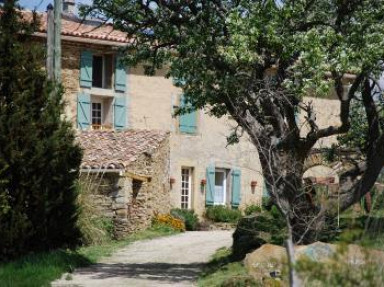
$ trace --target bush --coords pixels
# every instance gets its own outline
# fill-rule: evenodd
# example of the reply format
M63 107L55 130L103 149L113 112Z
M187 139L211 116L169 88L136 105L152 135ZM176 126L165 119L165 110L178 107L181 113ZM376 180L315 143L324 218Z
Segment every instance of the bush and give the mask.
M194 212L194 210L182 209L176 208L171 210L171 215L176 218L180 219L184 222L186 230L191 231L197 230L198 224L199 226L199 221L198 217Z
M256 205L249 205L244 209L244 213L246 216L256 213L260 213L261 211L261 207Z
M219 205L218 206L214 206L206 208L205 217L215 222L223 222L236 223L241 217L242 216L240 211L236 209L231 209L225 206Z
M179 231L181 232L185 231L185 226L184 222L180 219L174 217L169 214L158 214L153 218L153 222L152 223L154 227L165 226L174 229L175 231Z
M233 235L232 258L234 260L242 260L246 254L258 248L263 244L268 243L282 245L286 236L286 230L285 219L277 209L277 208L273 206L270 211L263 210L261 213L243 217L238 223L235 231Z

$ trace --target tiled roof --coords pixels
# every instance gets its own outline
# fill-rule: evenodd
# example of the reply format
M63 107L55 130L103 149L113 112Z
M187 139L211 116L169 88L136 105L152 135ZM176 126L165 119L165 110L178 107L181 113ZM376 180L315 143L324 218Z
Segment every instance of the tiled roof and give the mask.
M93 130L91 131L81 131L77 136L77 140L84 151L83 160L81 166L82 169L124 169L131 163L137 160L140 155L146 152L149 153L158 148L163 141L170 135L166 132L149 130L128 130L122 131L104 130Z
M112 24L103 22L98 20L84 20L80 19L74 15L70 14L62 13L62 20L61 24L62 28L62 35L74 36L75 37L87 38L110 41L125 43L129 43L129 40L126 33L120 31L113 28ZM47 33L47 12L42 13L37 13L40 21L40 27L39 32ZM24 18L28 20L32 19L32 11L22 11Z

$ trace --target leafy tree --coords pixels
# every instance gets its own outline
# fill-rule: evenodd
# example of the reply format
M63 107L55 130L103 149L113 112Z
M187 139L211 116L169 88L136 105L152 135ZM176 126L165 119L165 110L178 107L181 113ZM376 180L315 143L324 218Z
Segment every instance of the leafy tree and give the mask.
M320 139L347 133L350 129L351 100L360 92L369 128L369 136L366 149L366 158L341 175L340 196L341 211L347 209L371 189L384 163L384 146L383 119L378 112L377 101L370 95L374 85L369 79L381 73L384 49L383 32L384 0L280 0L237 1L227 0L181 0L177 1L147 0L94 0L92 6L84 8L82 12L112 20L116 28L126 31L132 40L125 50L127 64L134 65L143 62L148 73L152 73L166 63L169 68L168 76L176 79L176 85L182 88L186 99L195 108L204 108L213 115L219 117L230 115L239 126L230 137L234 143L241 130L245 130L258 152L268 191L293 228L293 236L296 241L314 241L317 233L324 228L326 220L337 216L337 198L332 197L326 202L309 203L303 187L304 162ZM316 107L304 96L325 97L333 93L340 103L340 125L320 127L316 119ZM295 119L295 113L298 109L304 116L307 130L301 130Z
M31 42L31 34L37 26L36 16L33 23L24 21L20 13L15 8L17 1L10 0L5 2L0 15L0 204L0 260L14 257L28 252L42 250L75 244L79 235L76 225L77 209L75 205L76 193L74 185L81 159L81 149L74 142L74 133L69 122L61 119L63 112L62 90L47 80L42 67L44 56L41 44Z

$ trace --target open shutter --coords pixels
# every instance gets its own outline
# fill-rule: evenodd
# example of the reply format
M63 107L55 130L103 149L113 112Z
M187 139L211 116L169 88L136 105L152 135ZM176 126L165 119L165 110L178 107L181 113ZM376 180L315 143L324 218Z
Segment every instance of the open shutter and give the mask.
M116 130L120 130L125 128L126 126L126 116L127 118L126 109L126 98L124 97L115 97L114 102L114 127Z
M80 66L80 86L82 87L91 88L92 86L92 72L93 56L91 52L89 51L82 51L81 53Z
M207 168L207 172L206 177L207 177L206 188L206 206L212 206L214 203L214 199L215 181L215 168L214 166L210 166Z
M264 178L263 187L263 192L262 196L264 197L268 197L271 195L269 195L267 187L266 181Z
M238 169L236 169L232 171L232 191L231 204L233 208L237 208L239 206L241 198L241 171Z
M180 132L185 133L191 134L195 134L197 130L197 115L196 111L193 111L193 112L180 115L179 124ZM187 104L185 101L185 99L182 95L180 103L182 108L186 106Z
M82 130L86 130L90 127L91 119L91 114L90 116L91 110L91 99L89 94L83 93L79 93L78 95L77 114L77 118L78 128Z
M118 91L125 92L126 90L126 70L124 65L121 61L121 57L117 56L116 55L115 72L115 90Z

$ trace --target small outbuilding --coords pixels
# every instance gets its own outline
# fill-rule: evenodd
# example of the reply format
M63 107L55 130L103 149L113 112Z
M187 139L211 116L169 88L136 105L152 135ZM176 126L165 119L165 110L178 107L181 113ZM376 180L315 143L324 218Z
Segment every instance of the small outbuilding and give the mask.
M106 130L79 131L77 138L84 152L80 176L82 187L90 191L92 204L97 208L101 215L113 219L115 236L120 238L131 232L144 229L150 226L153 215L157 213L166 213L170 212L169 158L170 152L168 132L148 130L126 130L122 131Z

